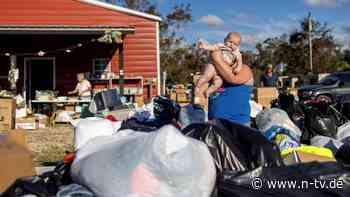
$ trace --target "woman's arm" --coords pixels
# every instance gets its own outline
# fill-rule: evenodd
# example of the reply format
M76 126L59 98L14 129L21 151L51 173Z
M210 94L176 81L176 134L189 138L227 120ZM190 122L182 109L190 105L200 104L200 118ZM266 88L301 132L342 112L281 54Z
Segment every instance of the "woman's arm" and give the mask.
M78 93L78 90L74 89L76 90L70 91L69 90L68 95L72 95Z
M68 94L69 95L77 94L78 92L78 83L73 91L69 91Z
M211 55L217 71L224 80L229 83L234 84L243 84L250 80L252 78L252 74L251 70L248 66L243 64L241 69L235 76L232 72L232 68L223 60L222 53L219 51L215 51L211 53Z

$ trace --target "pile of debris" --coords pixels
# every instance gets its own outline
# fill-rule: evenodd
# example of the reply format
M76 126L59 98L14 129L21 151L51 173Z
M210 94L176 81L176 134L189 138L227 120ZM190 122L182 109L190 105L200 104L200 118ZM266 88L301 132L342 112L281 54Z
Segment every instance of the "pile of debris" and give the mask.
M313 113L314 122L322 123L324 127L318 128L313 124L309 124L307 116L290 118L290 114L284 110L276 108L255 111L256 129L233 123L223 119L207 120L205 111L199 106L190 105L181 107L175 102L163 97L156 97L150 104L131 112L128 119L119 121L114 116L86 118L75 123L75 153L70 153L57 165L55 170L33 177L20 178L4 191L3 196L21 196L29 194L36 196L103 196L108 196L187 197L204 197L261 196L265 197L282 196L315 196L319 197L334 196L350 196L349 180L350 176L349 159L350 135L350 123L348 122L332 130L327 125L325 117ZM271 188L270 181L294 181L296 189L287 186ZM318 187L311 184L316 180L323 183ZM304 122L304 128L298 124ZM307 188L304 183L310 183Z

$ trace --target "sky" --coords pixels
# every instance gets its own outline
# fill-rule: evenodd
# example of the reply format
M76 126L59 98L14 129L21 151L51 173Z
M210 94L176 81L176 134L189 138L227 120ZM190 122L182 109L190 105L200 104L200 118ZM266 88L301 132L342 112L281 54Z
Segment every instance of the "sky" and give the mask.
M179 34L184 36L187 42L194 42L200 39L204 39L212 43L217 42L222 42L226 34L231 31L237 31L241 33L242 37L241 48L245 50L254 50L256 44L270 37L280 36L284 33L289 33L300 27L300 21L311 12L313 19L322 22L327 22L333 29L333 34L339 44L343 44L346 48L350 47L350 0L191 0L154 0L162 13L168 13L174 3L190 3L191 5L193 18L192 22L180 30Z

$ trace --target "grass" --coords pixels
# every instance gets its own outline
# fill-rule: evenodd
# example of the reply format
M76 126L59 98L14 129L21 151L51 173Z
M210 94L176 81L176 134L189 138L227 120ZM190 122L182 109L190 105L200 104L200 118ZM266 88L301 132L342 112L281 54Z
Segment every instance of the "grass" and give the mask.
M73 145L69 146L50 145L40 151L39 153L36 153L35 159L35 163L40 166L46 166L55 165L57 161L62 160L67 151L70 152L71 152L74 150Z
M57 161L62 160L67 151L71 153L74 149L73 145L74 143L74 135L73 128L71 127L59 125L58 127L47 129L42 129L31 131L27 133L27 140L28 146L32 153L35 166L41 166L54 165Z

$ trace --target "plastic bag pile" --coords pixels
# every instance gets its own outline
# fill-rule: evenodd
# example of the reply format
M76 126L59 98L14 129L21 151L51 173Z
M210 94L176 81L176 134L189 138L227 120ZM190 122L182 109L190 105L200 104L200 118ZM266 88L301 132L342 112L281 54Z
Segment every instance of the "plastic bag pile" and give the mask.
M215 165L207 147L204 143L184 136L174 126L165 126L155 132L147 133L136 132L131 130L123 130L112 136L108 136L96 137L88 141L83 147L79 149L71 169L71 174L74 182L87 188L97 196L102 197L111 197L109 196L121 197L209 197L215 185L216 175Z

